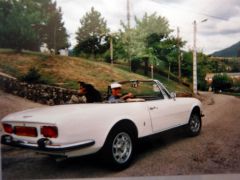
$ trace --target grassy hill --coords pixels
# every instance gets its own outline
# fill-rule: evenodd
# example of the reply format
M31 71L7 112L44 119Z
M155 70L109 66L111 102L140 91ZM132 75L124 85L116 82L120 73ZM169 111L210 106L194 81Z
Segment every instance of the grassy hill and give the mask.
M107 85L114 81L117 81L133 79L149 79L149 77L142 76L116 67L103 62L99 62L73 57L56 56L43 54L39 53L30 52L26 52L19 54L17 54L11 51L0 50L0 71L7 73L18 78L24 75L28 72L30 68L34 67L38 69L42 77L48 84L61 86L62 87L77 89L78 85L77 81L82 81L93 84L94 86L102 92L105 92ZM168 87L171 91L184 92L191 92L190 89L175 82L162 77L157 78Z

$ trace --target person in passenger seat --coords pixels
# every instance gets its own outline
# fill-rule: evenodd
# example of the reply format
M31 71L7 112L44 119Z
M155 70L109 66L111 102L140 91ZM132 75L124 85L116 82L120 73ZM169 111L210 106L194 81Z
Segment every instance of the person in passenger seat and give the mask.
M90 84L88 84L84 82L79 81L80 88L79 89L79 94L85 96L86 98L86 103L102 102L102 98L100 92L94 88L94 86Z

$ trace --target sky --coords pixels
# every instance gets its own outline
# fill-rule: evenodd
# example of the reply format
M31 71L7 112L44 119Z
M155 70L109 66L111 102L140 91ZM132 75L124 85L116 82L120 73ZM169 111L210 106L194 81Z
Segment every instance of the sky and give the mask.
M240 41L240 0L165 0L130 0L130 5L131 27L134 27L134 18L135 16L141 19L145 13L151 14L155 12L160 16L165 17L169 22L169 26L174 32L170 35L177 36L177 27L179 27L180 33L180 37L187 42L186 46L183 48L186 50L193 48L193 23L195 20L197 25L196 42L197 50L206 54L210 54L216 51L218 51L230 46ZM111 32L116 32L121 28L120 21L127 23L127 0L56 0L58 7L61 7L63 15L63 20L68 33L70 36L70 42L73 47L76 43L75 34L80 26L80 20L93 6L95 10L101 13L102 17L107 21L107 25L110 29ZM208 21L201 22L206 19Z

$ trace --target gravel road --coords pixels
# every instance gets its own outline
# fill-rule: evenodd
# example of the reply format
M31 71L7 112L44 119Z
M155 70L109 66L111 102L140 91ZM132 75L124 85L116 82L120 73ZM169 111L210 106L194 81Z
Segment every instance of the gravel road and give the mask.
M141 143L138 148L138 155L132 166L125 170L118 172L111 171L107 167L102 165L94 156L70 159L60 162L55 162L52 158L29 151L2 145L2 173L3 179L11 179L42 178L46 179L53 178L61 179L66 178L96 178L117 177L156 176L179 175L219 174L240 174L240 108L240 98L224 95L208 93L201 93L200 99L202 99L205 117L203 119L203 128L200 136L192 138L185 137L181 132L166 133L155 139ZM9 113L29 108L43 106L24 99L10 95L0 91L0 118Z

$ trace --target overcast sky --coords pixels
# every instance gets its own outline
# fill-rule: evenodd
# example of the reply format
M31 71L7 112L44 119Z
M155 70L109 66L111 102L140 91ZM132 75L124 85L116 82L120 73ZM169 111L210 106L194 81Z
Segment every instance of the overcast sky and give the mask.
M202 51L207 54L226 48L239 41L240 41L240 0L165 0L130 0L130 4L131 26L134 26L134 16L141 18L146 11L149 15L155 12L159 15L168 19L170 28L174 30L173 35L177 36L176 30L179 26L181 38L187 42L185 49L193 48L193 21L197 20L197 47L199 51ZM120 27L120 20L126 23L127 5L127 0L56 0L58 6L62 8L64 23L71 40L72 45L76 45L75 34L80 24L80 19L88 12L89 12L92 6L101 13L102 17L106 20L108 26L112 32L117 31ZM207 18L206 22L200 22Z

